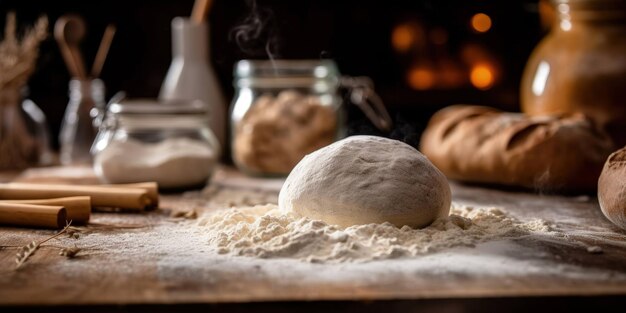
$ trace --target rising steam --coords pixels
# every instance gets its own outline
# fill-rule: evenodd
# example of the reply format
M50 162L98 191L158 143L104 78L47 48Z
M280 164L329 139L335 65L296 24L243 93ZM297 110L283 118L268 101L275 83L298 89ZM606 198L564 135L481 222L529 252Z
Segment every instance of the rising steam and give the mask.
M273 13L269 9L257 6L256 0L245 1L250 9L248 14L240 25L235 26L230 33L230 39L235 41L242 52L253 56L266 55L272 61L277 55L276 51L277 44L276 27Z

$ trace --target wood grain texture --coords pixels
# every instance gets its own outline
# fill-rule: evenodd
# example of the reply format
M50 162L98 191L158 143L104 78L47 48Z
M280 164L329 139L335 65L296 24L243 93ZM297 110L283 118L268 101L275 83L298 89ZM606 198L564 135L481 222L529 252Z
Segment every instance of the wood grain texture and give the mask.
M91 199L91 205L98 207L114 207L141 210L147 207L154 206L145 188L119 188L102 185L95 186L80 185L43 184L23 183L10 183L6 184L0 184L0 200L23 200L46 199L81 196L89 196Z
M0 206L4 203L14 203L44 205L61 206L65 208L67 214L66 218L69 222L71 220L73 225L83 225L88 222L91 212L91 201L89 196L81 196L79 197L70 197L47 199L25 200L0 200ZM59 226L63 227L65 224L64 222Z
M35 228L40 227L55 229L61 228L65 225L67 217L67 212L65 207L58 205L46 205L15 203L4 203L0 202L0 225L15 225Z
M589 240L585 232L592 231L619 237L626 234L606 220L600 211L595 198L545 196L453 184L453 201L464 204L501 207L519 219L540 218L556 222L577 241L576 245L565 245L561 242L548 240L542 241L520 238L504 242L489 242L476 247L456 248L414 258L408 266L399 267L400 261L384 261L373 264L348 264L322 265L282 259L266 260L219 256L209 250L201 230L192 231L195 221L170 218L171 210L197 209L200 214L233 205L227 201L221 202L220 195L235 190L250 190L250 195L237 200L248 205L276 199L278 182L246 178L228 170L220 170L209 189L184 195L163 195L161 209L153 212L113 214L95 213L80 239L62 238L58 244L86 246L98 243L74 259L66 259L58 255L58 249L44 247L18 271L12 270L12 265L16 250L9 248L0 249L0 305L86 305L218 303L234 302L304 300L357 300L483 298L541 296L594 296L626 295L626 249ZM1 227L0 232L0 246L20 245L51 235L50 231ZM495 260L499 270L489 269L480 262L486 257ZM589 253L584 247L598 244L604 251L600 254ZM466 262L476 262L476 267L467 266ZM31 175L26 175L30 181L37 180Z

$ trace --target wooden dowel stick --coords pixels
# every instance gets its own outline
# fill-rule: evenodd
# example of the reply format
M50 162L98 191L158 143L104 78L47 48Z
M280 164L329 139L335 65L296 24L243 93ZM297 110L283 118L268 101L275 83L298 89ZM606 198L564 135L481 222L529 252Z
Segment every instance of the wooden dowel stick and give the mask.
M194 6L192 10L191 18L192 22L197 23L199 24L204 22L206 19L209 11L212 4L212 0L197 0L194 2Z
M8 203L29 204L40 205L63 206L66 210L67 216L67 220L71 220L73 225L86 224L90 218L91 208L91 199L87 196L78 196L74 197L69 197L48 199L30 200L0 200L0 203Z
M106 59L114 36L116 31L116 27L110 23L106 28L99 47L92 67L91 76L95 78L99 77Z
M145 190L150 198L154 207L158 207L159 201L158 184L155 182L142 182L140 183L117 184L104 185L106 186L122 188L137 188Z
M10 225L55 228L60 228L65 225L67 218L66 209L61 206L50 206L12 203L0 203L0 224Z
M106 186L59 185L45 184L11 183L6 184L0 184L0 199L22 199L26 200L35 199L44 199L77 196L89 196L93 207L111 207L142 210L154 206L147 193L144 189L132 188L122 188Z

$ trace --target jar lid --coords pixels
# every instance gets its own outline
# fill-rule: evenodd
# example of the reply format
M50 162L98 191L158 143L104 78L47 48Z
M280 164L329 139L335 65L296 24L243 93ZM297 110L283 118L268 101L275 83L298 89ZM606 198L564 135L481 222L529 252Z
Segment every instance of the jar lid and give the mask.
M208 112L208 108L206 104L199 100L187 101L189 100L178 100L158 101L150 99L135 99L131 100L123 100L109 105L108 109L109 113L126 115L143 114L155 114L159 115L163 114L172 115L201 114L205 114Z
M288 77L312 77L321 79L338 76L338 71L335 62L331 60L326 59L324 60L242 60L237 63L235 69L235 75L240 78L247 77L273 77L277 76Z
M329 59L319 60L284 60L240 60L234 67L235 85L239 87L249 86L270 87L303 87L320 82L324 82L330 86L334 85L338 82L339 72L334 61Z

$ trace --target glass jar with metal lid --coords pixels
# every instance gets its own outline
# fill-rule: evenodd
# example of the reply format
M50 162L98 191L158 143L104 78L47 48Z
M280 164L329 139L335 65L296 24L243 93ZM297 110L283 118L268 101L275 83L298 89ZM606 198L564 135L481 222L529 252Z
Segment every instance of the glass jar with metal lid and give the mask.
M347 85L353 89L352 97L366 97L364 91L372 89L362 88L355 85L356 79L342 77L333 60L242 60L237 63L234 71L235 79L234 84L236 91L231 111L231 145L233 160L237 167L248 174L266 176L285 176L307 154L327 145L344 136L343 122L341 110L342 100L338 92L339 88ZM371 106L365 106L364 112L369 115L367 109L371 111ZM385 121L391 121L385 114Z
M104 113L97 137L92 148L95 172L102 181L108 183L129 183L147 181L156 181L162 189L177 189L203 186L211 176L219 158L220 148L216 138L209 127L207 109L206 105L199 101L180 101L158 102L150 100L125 100L110 105Z

